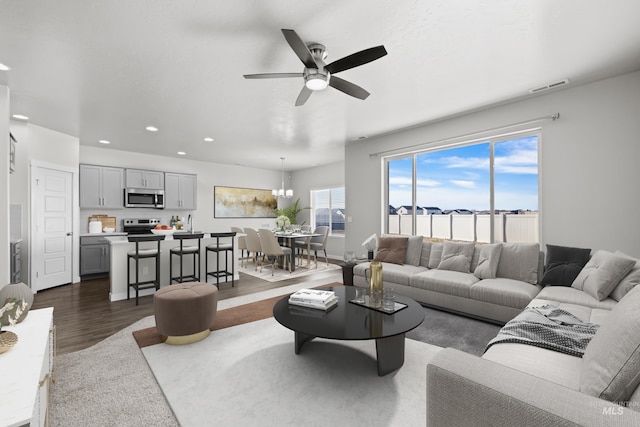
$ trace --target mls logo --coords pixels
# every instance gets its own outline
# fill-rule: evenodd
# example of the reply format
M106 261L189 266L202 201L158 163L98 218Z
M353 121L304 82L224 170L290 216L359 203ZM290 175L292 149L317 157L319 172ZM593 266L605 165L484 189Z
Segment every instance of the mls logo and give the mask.
M603 415L622 415L624 410L624 408L622 407L604 407L603 410Z

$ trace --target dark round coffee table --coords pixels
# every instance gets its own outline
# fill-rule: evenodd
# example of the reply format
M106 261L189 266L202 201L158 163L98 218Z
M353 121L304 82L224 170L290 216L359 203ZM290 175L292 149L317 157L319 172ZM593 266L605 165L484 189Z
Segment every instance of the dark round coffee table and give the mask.
M409 298L397 295L396 301L408 306L392 315L348 302L355 297L355 288L351 286L338 286L329 288L322 288L334 291L339 300L337 305L328 311L290 305L287 296L276 303L273 310L274 318L285 327L294 331L295 339L295 353L299 354L304 343L316 337L340 340L368 340L375 339L377 359L378 375L382 376L400 368L404 364L405 333L419 326L424 321L424 311L420 304Z

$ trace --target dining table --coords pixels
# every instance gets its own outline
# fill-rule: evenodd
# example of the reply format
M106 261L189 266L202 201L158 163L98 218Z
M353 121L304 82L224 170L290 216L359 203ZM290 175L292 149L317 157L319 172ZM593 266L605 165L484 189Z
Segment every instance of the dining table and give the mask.
M279 241L283 241L285 246L291 249L291 261L292 265L291 267L291 271L295 271L296 264L295 259L295 239L305 239L307 246L307 261L306 268L310 268L310 252L311 238L321 236L323 235L319 233L305 232L296 232L278 231L273 233Z

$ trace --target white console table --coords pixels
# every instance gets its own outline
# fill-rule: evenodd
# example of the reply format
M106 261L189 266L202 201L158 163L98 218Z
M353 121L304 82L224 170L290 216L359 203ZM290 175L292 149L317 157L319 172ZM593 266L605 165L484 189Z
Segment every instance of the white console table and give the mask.
M21 426L25 425L42 426L47 425L48 396L53 367L53 353L55 346L53 328L53 307L41 309L30 310L27 317L20 323L2 329L12 331L18 335L18 343L8 351L0 355L0 376L1 380L0 393L0 426Z

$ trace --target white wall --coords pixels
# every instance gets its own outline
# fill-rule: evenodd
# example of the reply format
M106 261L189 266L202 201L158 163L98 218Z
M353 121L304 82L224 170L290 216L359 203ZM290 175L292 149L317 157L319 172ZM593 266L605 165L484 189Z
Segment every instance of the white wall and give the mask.
M640 228L637 223L640 207L637 186L640 181L640 71L629 74L563 90L462 116L347 145L345 153L346 202L354 223L347 224L346 249L361 252L360 243L372 233L380 233L382 229L383 197L382 189L384 178L381 158L369 158L371 153L414 145L498 127L560 112L560 120L542 122L542 140L540 145L541 243L610 250L619 250L640 258Z
M110 210L82 209L81 214L81 232L86 232L87 217L93 214L106 214L117 217L118 228L121 228L121 218L158 217L167 223L173 215L185 216L192 213L194 229L207 232L216 232L229 231L231 226L259 228L263 226L275 227L275 218L214 218L214 203L213 196L214 186L223 186L268 189L280 187L281 171L249 168L243 166L219 164L186 159L180 159L100 148L80 146L80 163L164 171L182 173L197 174L197 210L192 212L176 210L128 209Z
M10 244L9 221L9 196L10 192L9 153L9 116L10 112L9 95L9 87L0 84L0 147L4 147L0 151L0 191L8 196L0 199L0 289L10 282L9 248Z
M311 207L310 192L312 190L331 187L344 186L345 179L344 176L345 166L343 162L311 168L292 173L294 185L294 195L293 200L300 198L300 207ZM345 248L345 240L344 236L329 236L327 243L327 252L330 257L334 258L343 259ZM304 220L308 225L310 222L310 210L305 210L299 214L297 219L301 224ZM348 204L345 209L349 212Z

